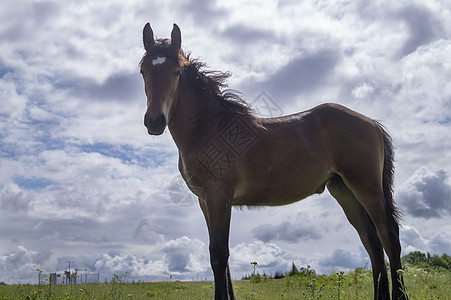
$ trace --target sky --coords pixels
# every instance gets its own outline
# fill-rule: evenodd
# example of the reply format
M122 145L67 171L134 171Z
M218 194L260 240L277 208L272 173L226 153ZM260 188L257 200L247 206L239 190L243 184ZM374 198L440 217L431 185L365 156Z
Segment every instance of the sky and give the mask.
M130 280L213 280L209 264L207 229L197 201L184 184L177 170L178 151L167 129L162 136L149 136L143 124L146 100L138 65L143 53L142 28L149 21L157 38L169 38L173 22L178 24L182 33L182 48L208 65L208 70L230 71L229 87L241 91L245 99L255 107L259 116L277 116L302 111L325 102L339 103L382 122L393 138L396 149L395 199L404 213L400 235L404 254L417 250L434 254L451 253L451 21L451 3L445 0L355 1L241 1L236 0L130 1L50 1L3 0L0 5L0 191L0 281L8 283L37 283L37 268L47 273L77 268L100 274L101 279L128 272ZM233 280L253 271L252 261L257 261L259 273L287 272L293 261L298 267L311 265L319 274L369 265L369 259L356 233L333 198L326 192L287 206L233 211L230 242L230 264Z

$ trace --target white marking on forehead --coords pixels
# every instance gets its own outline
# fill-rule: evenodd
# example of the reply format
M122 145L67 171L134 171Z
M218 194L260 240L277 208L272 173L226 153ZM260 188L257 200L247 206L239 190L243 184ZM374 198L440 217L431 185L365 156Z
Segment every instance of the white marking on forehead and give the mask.
M158 65L164 63L166 59L166 57L157 57L156 59L152 60L152 65Z

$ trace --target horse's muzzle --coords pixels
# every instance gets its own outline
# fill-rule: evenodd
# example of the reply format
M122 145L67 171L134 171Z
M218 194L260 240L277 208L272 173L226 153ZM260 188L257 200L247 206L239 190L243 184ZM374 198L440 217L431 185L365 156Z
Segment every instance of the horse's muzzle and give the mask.
M166 127L166 119L164 114L162 113L154 117L150 116L150 114L146 113L144 117L144 124L147 129L148 129L148 133L151 135L159 135L163 133Z

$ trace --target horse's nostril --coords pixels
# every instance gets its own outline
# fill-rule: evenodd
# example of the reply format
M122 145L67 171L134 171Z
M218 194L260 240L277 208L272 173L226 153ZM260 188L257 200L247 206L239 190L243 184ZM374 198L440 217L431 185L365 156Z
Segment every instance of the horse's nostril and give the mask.
M150 123L150 118L149 114L146 113L144 116L144 123L145 127L148 127Z
M156 115L158 116L152 117L150 114L146 113L144 117L144 124L145 126L148 130L149 134L156 135L162 134L163 133L166 126L166 119L163 113Z

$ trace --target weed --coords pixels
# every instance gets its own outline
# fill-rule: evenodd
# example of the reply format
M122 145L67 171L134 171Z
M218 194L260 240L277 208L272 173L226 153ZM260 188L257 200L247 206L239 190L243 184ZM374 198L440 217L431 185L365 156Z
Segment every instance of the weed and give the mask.
M401 292L402 292L406 299L408 299L406 288L403 280L404 275L404 271L401 269L396 271L398 272L397 273L399 277L398 280L401 285L400 290L401 288Z
M110 295L111 299L122 299L123 287L128 280L130 272L125 272L120 275L114 274L113 275L112 280L110 284L111 284L111 290Z
M313 278L310 282L309 280L307 292L302 292L302 296L303 295L309 299L322 299L322 293L325 288L325 283L322 283L319 287L318 285L315 278Z
M343 282L345 278L344 272L343 271L339 271L341 272L336 273L337 277L337 299L343 299L342 295L343 296L345 292L342 290L343 284Z

